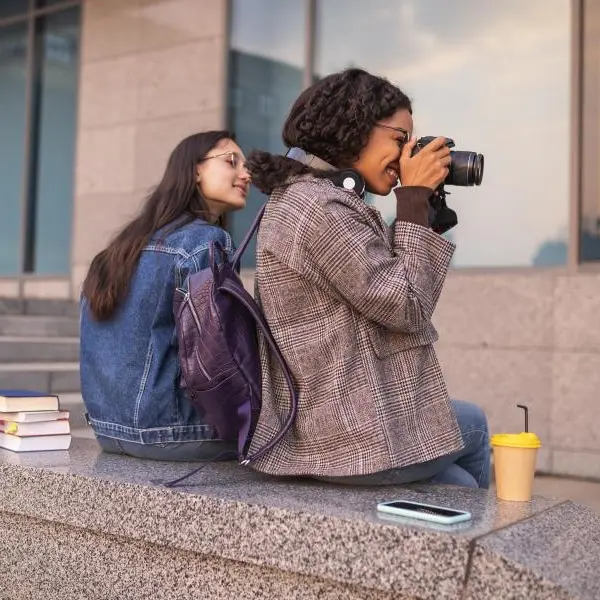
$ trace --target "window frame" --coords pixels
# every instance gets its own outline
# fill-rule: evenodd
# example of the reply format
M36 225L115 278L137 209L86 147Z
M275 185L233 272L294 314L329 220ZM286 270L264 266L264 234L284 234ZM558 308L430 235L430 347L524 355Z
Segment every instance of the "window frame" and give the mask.
M19 258L20 269L16 276L35 275L35 233L36 191L37 181L36 172L38 147L37 143L39 132L35 122L40 96L40 92L37 86L42 62L39 50L36 46L36 27L38 19L70 9L82 6L83 0L65 0L57 4L45 7L36 7L37 0L28 0L28 5L26 11L10 17L0 18L0 36L4 26L8 26L23 23L27 24L26 58L25 69L25 108L24 147L21 201L21 224ZM44 274L45 278L52 276Z
M576 2L579 9L573 35L577 35L576 43L579 62L573 67L577 70L577 77L574 82L577 94L574 99L577 110L574 134L578 136L576 140L578 144L577 162L575 175L578 186L576 191L579 202L573 210L573 219L577 223L572 227L577 229L576 246L573 251L575 267L581 271L600 271L600 259L587 259L582 256L583 219L584 215L584 199L591 195L591 200L597 208L596 216L600 222L600 184L598 180L597 164L600 157L600 143L596 135L585 134L590 127L596 132L600 132L600 110L598 88L600 77L596 71L593 56L597 59L600 42L600 37L597 33L600 27L600 7L592 5L594 0L580 0Z

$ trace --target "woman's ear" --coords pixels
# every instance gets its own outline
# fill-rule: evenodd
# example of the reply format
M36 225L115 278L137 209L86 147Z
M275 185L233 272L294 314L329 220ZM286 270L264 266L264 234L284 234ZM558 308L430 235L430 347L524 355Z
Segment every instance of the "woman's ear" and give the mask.
M201 183L201 176L200 169L200 165L196 165L196 183L199 184Z

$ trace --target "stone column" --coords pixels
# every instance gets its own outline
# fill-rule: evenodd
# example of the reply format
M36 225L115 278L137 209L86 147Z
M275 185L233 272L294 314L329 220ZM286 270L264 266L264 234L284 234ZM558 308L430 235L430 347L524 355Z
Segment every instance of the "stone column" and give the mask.
M74 202L71 288L72 298L77 298L91 259L126 221L135 214L149 189L158 182L169 154L178 141L190 133L224 127L226 119L226 65L227 53L226 0L89 0L83 4L82 25L82 46Z

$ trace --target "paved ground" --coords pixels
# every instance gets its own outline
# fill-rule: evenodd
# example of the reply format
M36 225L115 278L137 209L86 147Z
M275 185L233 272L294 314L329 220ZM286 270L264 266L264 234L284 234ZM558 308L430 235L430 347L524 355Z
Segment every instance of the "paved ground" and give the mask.
M534 490L535 494L567 500L572 500L588 506L600 514L600 481L588 481L568 478L540 476L536 478ZM90 429L86 426L83 416L81 398L78 394L61 395L61 406L71 410L71 420L74 436L93 439L93 435Z
M559 477L538 477L535 482L534 493L545 496L572 500L585 505L591 508L600 514L600 482L596 481L589 481Z

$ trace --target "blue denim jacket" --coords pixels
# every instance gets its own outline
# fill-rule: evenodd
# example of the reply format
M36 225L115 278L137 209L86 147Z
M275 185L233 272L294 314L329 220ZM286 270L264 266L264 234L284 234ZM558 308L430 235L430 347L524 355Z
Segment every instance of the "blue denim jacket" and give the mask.
M159 231L142 253L132 278L127 296L110 321L94 321L84 297L81 303L81 345L80 368L82 393L90 424L97 435L147 444L217 439L213 428L204 423L179 386L179 365L173 308L174 291L178 287L186 289L188 274L207 268L209 242L217 239L231 256L233 249L232 241L228 233L201 220L196 220L165 235Z

